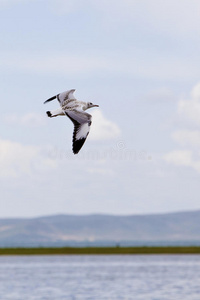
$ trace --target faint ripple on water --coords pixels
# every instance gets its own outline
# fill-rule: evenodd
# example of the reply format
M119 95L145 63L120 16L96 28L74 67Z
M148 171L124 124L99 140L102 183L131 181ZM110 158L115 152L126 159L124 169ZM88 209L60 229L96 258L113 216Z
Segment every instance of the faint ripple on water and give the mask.
M106 300L200 300L200 256L193 255L153 255L113 256L101 255L103 256L4 256L0 257L0 299L3 300Z

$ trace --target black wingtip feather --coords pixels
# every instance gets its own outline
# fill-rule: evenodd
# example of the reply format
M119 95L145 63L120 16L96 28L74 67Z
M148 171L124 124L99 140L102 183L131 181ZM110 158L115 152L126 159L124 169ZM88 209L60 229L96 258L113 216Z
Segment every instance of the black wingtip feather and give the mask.
M50 98L45 101L44 104L53 100L56 99L56 96L54 96Z
M80 139L75 141L74 139L73 144L73 149L72 149L74 154L77 154L79 152L83 145L86 139L84 138Z

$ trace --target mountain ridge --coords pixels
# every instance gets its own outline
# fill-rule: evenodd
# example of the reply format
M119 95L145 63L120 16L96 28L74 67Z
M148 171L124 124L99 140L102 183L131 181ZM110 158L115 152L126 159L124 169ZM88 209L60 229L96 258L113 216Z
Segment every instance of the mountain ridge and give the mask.
M200 210L191 211L172 212L153 214L138 214L122 215L100 214L75 215L69 214L59 214L35 217L27 218L0 218L0 247L13 246L59 246L105 244L150 244L154 243L158 244L165 243L191 243L200 244Z

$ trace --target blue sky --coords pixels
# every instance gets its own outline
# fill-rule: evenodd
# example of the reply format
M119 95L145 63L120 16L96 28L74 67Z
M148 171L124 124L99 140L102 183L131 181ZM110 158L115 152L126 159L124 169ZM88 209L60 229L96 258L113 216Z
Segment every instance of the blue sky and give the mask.
M1 198L0 205L0 217L24 217L63 213L83 214L92 213L135 214L199 209L200 175L200 35L200 2L194 0L186 1L132 0L104 1L24 0L0 0L0 68L1 90L0 173ZM43 105L47 98L71 88L76 88L75 95L78 99L95 103L100 105L99 109L90 109L93 119L91 131L83 148L77 156L72 155L71 145L73 125L65 116L49 120L44 113L59 106L56 101Z

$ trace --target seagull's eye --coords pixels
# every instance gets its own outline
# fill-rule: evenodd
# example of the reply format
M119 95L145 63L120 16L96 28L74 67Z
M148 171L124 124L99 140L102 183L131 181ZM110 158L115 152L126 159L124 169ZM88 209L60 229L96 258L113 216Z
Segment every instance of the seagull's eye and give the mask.
M90 101L89 105L93 105Z

